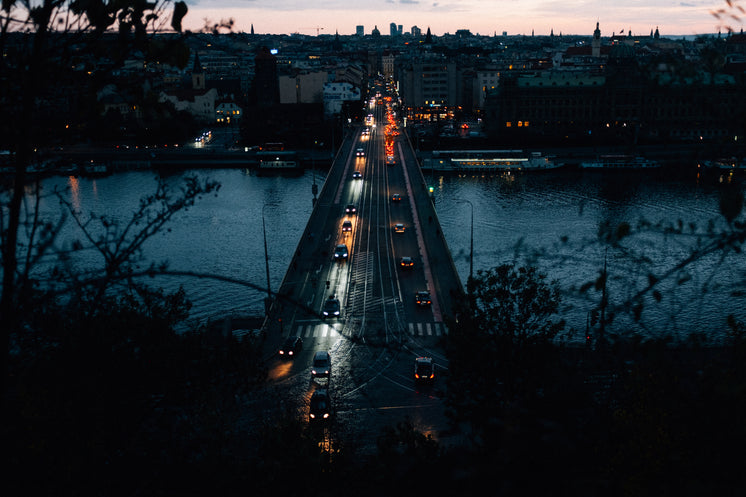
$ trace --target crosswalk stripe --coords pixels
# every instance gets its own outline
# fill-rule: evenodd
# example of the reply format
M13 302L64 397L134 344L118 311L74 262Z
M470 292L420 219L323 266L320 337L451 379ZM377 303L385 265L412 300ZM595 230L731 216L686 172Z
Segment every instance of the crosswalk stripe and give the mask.
M342 333L333 324L325 323L318 323L316 324L299 324L296 328L296 335L305 338L325 338ZM416 336L440 336L448 333L443 322L426 322L415 323L409 322L407 325L409 335Z
M431 323L427 322L425 323L409 323L407 324L409 334L415 336L440 336L447 333L444 323L440 322Z

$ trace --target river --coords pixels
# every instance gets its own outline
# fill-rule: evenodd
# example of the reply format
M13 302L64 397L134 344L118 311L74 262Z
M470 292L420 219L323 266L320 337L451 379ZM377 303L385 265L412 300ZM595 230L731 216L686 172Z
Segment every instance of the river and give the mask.
M719 212L720 177L691 175L671 177L660 171L619 173L558 170L535 173L482 176L426 176L426 182L434 187L433 197L445 237L463 282L468 280L472 242L474 273L508 262L533 263L562 289L562 311L576 341L584 334L589 311L600 302L601 290L579 291L583 284L594 280L606 263L609 276L607 290L611 305L621 304L646 283L650 273L658 275L687 256L709 226L722 230L728 227ZM203 197L190 209L177 215L167 229L145 243L143 267L150 262L169 261L169 268L240 280L266 288L263 221L265 226L271 290L277 290L312 209L312 184L323 182L323 176L309 172L297 177L260 177L240 169L207 169L169 175L168 181L177 181L182 174L194 173L221 182L219 193ZM733 294L746 277L746 265L742 254L706 256L662 284L660 299L646 298L640 321L618 311L606 330L612 334L670 335L678 340L697 332L716 342L727 336L725 318L729 312L746 321L743 298ZM43 181L44 192L61 189L71 204L82 211L124 221L136 210L140 196L154 192L157 174L151 171L134 171L101 178L52 177ZM191 322L203 322L230 314L262 313L264 293L250 286L206 278L184 277L162 277L157 282L169 291L183 286L193 303ZM598 242L599 225L627 222L634 228L643 220L654 225L676 225L680 220L688 232L682 236L651 230L623 239L619 246L608 247ZM82 236L69 220L57 242L66 249ZM74 259L82 268L101 263L95 251L86 251ZM47 218L60 214L59 202L46 196L41 207ZM474 224L471 238L472 207Z

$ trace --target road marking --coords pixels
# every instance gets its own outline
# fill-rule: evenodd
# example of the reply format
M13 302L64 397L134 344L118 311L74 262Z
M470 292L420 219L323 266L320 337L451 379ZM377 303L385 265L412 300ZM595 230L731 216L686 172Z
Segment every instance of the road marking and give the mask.
M441 336L447 334L447 330L443 322L426 322L424 323L408 323L408 330L410 335L417 336Z
M299 324L296 329L296 335L305 338L318 338L333 337L340 334L340 331L333 325L325 323L316 323L314 324Z

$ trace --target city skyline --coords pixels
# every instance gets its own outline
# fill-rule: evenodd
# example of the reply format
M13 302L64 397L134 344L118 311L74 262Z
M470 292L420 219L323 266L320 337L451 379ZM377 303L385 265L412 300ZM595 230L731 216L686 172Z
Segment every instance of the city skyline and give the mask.
M645 2L638 0L627 0L606 6L590 0L507 2L495 2L491 0L469 0L465 2L426 2L415 0L378 0L363 2L359 0L333 0L321 6L309 6L296 0L278 0L264 5L260 2L244 2L237 0L189 0L189 12L184 21L184 28L191 30L200 30L208 20L210 25L228 18L234 19L234 32L250 32L252 27L257 34L288 34L297 33L309 35L354 35L357 25L362 25L367 36L375 26L384 35L388 35L390 22L402 25L404 33L408 33L412 26L417 26L425 33L428 28L437 36L463 29L482 35L504 34L513 35L584 34L591 35L598 21L603 36L622 33L643 36L658 28L662 36L688 36L728 31L723 24L739 32L744 22L725 16L720 20L711 13L720 9L730 10L725 0L652 0Z

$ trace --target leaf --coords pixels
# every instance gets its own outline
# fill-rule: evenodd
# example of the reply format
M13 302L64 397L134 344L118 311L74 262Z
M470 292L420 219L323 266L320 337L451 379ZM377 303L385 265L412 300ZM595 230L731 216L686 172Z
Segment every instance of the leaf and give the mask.
M171 25L173 29L177 32L182 32L182 21L188 11L188 7L184 1L178 1L174 3L174 8Z

